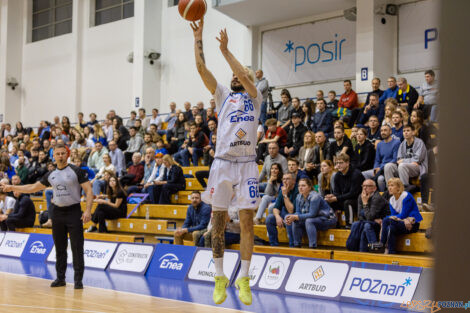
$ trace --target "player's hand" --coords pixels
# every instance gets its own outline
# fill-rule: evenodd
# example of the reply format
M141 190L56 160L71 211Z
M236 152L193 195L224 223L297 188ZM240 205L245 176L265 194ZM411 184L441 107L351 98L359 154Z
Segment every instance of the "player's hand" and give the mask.
M0 183L0 187L2 191L6 193L12 191L11 187L12 187L11 185L7 185L3 183Z
M191 22L190 25L193 31L193 32L195 39L199 39L202 40L202 35L204 22L204 18L200 18L202 19L198 22Z
M85 225L87 223L91 220L91 211L90 213L87 209L85 212L83 212L81 219Z
M228 50L228 36L226 30L227 29L224 29L220 31L219 36L220 37L216 37L220 44L220 50L223 52Z

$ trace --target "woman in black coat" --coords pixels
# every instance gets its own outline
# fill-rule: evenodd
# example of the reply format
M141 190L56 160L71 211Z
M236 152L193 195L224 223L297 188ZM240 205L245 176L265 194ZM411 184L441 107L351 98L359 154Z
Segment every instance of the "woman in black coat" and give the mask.
M372 169L374 165L375 155L375 148L373 144L367 139L367 131L363 128L359 128L357 133L356 140L357 138L357 143L354 149L357 156L358 161L357 163L357 167L360 171L364 171Z
M171 195L185 189L186 185L185 179L182 168L175 162L171 156L167 154L163 158L163 168L160 170L163 170L163 179L160 181L156 181L155 184L158 185L154 189L154 193L155 199L158 199L158 204L171 204Z

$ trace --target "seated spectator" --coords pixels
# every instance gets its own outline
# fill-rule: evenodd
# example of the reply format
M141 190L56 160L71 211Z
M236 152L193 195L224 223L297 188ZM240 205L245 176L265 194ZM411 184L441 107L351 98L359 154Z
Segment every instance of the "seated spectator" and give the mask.
M210 135L210 131L203 118L201 114L197 114L194 121L196 125L197 129L198 127L200 132L201 130L208 138Z
M391 215L383 219L381 234L380 245L374 247L386 247L385 254L396 254L396 241L398 235L414 233L419 230L419 225L422 220L422 218L417 205L412 195L404 190L404 186L399 178L393 178L388 181L388 190L391 196L390 201L390 207Z
M308 99L302 104L301 109L303 114L302 117L302 124L310 130L311 130L311 125L313 118L315 110L315 104L312 100Z
M281 102L282 104L280 108L278 109L277 113L278 115L277 120L277 126L279 126L283 128L283 129L287 131L290 124L290 118L293 108L291 104L292 98L289 91L285 89L281 91Z
M410 123L415 129L414 133L415 137L419 138L426 144L427 149L431 149L437 146L437 143L435 139L431 138L431 135L436 133L438 131L430 125L425 124L424 119L424 114L422 110L414 109L410 116Z
M380 95L379 102L381 104L385 104L386 100L390 98L396 98L398 92L398 88L396 78L392 76L387 79L387 84L389 88L385 90L381 96Z
M139 191L132 189L133 192L140 192L149 194L149 203L158 203L159 199L155 197L155 189L157 188L157 184L163 180L164 171L165 167L163 164L163 156L160 152L155 155L155 160L154 167L151 174L143 186L143 188L140 188Z
M345 80L343 84L345 92L342 94L339 100L338 105L339 108L346 108L350 110L355 109L358 105L358 98L356 92L352 89L352 85L350 80Z
M0 172L5 172L10 180L12 176L15 175L15 171L13 167L12 165L11 167L10 161L8 156L1 156L0 159Z
M420 177L421 176L427 174L428 166L427 148L422 140L414 136L414 128L412 125L408 125L403 128L403 132L405 140L400 144L397 155L397 161L386 164L385 169L385 178L387 182L394 177L399 177L406 190L410 184L410 178Z
M437 107L439 95L439 84L437 80L435 80L435 74L433 70L427 70L425 73L425 82L421 86L418 99L413 108L416 109L422 110L426 119L430 114L430 122L437 122Z
M317 111L312 118L312 122L310 126L312 131L316 133L321 130L327 137L330 137L333 130L332 125L332 117L329 111L326 110L325 99L321 99L316 101L316 105Z
M313 152L315 145L314 137L314 133L312 131L308 131L304 134L303 141L303 146L300 148L298 157L297 158L299 162L299 168L307 173L307 174L310 178L311 172L314 166L312 162L313 156Z
M295 176L290 173L285 173L282 180L282 186L275 203L273 207L273 213L268 215L266 219L266 225L270 246L279 246L278 237L278 232L277 227L281 228L285 227L286 228L289 241L289 247L293 247L294 245L292 230L292 225L287 225L284 219L286 215L294 213L295 209L294 204L298 193L298 189L295 180Z
M288 169L287 159L283 155L279 154L279 145L275 142L270 142L268 149L269 154L265 157L262 169L259 176L258 181L261 182L267 177L268 181L269 179L271 164L276 163L280 164L284 173L286 173ZM265 184L264 187L262 182L260 185L260 191L263 192L265 187Z
M146 112L145 108L140 108L138 111L138 117L141 121L143 128L146 129L149 127L150 123L150 119L146 116Z
M367 134L367 140L369 140L376 148L376 146L381 139L380 126L380 124L377 116L373 115L371 117L370 115L367 125L368 125Z
M285 130L281 127L277 126L277 119L268 119L265 124L267 129L265 136L258 144L257 156L256 161L258 162L263 159L264 159L267 153L266 152L269 143L274 142L278 143L279 151L283 151L284 148L287 142L287 134Z
M238 212L238 208L230 207L228 209L227 219L225 225L224 240L226 248L227 247L232 244L240 244L240 232L241 234L240 221ZM198 246L202 247L211 248L212 246L212 242L211 238L212 232L211 233L212 227L212 219L208 226L207 230L200 239Z
M164 141L164 140L160 138L156 143L156 153L160 153L164 155L168 154L168 151L165 146Z
M359 128L357 132L356 139L357 137L357 143L354 149L358 159L357 167L361 172L373 169L375 158L375 148L373 144L367 139L367 131L363 128Z
M174 244L183 245L183 239L190 240L196 245L198 244L201 237L206 231L208 226L211 215L211 207L207 204L201 201L201 195L199 191L193 191L191 194L191 203L188 207L186 217L184 222L182 226L177 228L174 233Z
M171 151L178 151L178 150L184 142L186 138L185 122L186 123L187 122L186 117L184 113L180 112L178 115L174 128L167 135L167 139L170 144L171 146Z
M132 127L133 126L134 126L137 114L134 110L130 112L130 118L126 121L126 125L124 125L128 128Z
M15 207L16 199L13 197L7 195L9 194L2 192L4 191L0 190L0 221L5 221L8 217L8 215L12 213ZM6 184L9 184L9 180L5 178L1 180Z
M140 149L144 142L142 138L139 133L138 135L137 129L135 126L131 127L129 132L130 136L127 149L124 153L126 164L127 164L131 161L133 153L138 152L140 152Z
M350 138L353 148L354 152L355 150L355 149L357 142L357 133L359 128L356 126L355 126L351 128L351 131Z
M399 105L400 106L404 108L409 112L407 113L411 113L412 110L417 101L419 96L415 88L408 84L407 79L402 77L398 79L398 89L399 87L397 94L396 99Z
M135 127L137 135L139 135L143 138L146 132L146 130L142 125L142 121L140 119L136 119L136 120L133 127ZM149 124L152 125L154 124Z
M397 155L400 144L399 140L395 139L391 136L392 132L391 128L388 124L381 127L381 135L383 140L378 143L376 151L373 170L364 171L362 174L367 179L373 179L377 184L381 192L385 191L386 186L384 176L384 168L387 163L394 163L397 159Z
M16 174L20 177L22 184L26 184L27 183L28 173L28 168L25 163L25 157L21 155L17 161L17 165L15 169Z
M96 120L97 116L95 113L90 113L89 116L90 120L87 124L87 126L91 126L92 127L97 123L99 122Z
M288 135L287 143L284 149L284 155L291 157L297 157L300 148L303 144L303 137L307 129L301 122L301 116L297 112L293 112L292 115L291 122L292 124L289 130Z
M149 126L153 124L157 125L158 129L157 133L160 135L163 135L167 133L162 129L163 119L163 118L160 114L159 116L159 111L157 108L153 108L152 111L152 115L149 120ZM149 128L145 129L144 128L144 133L150 130Z
M192 115L191 107L191 103L187 101L185 102L184 103L184 110L185 108L184 114L187 122L188 121L194 120L194 119Z
M101 233L107 233L106 220L111 220L126 217L127 213L127 196L116 177L110 177L107 189L107 195L108 199L98 199L94 200L98 205L95 210L91 218L92 224L88 230L88 232L94 232L98 231ZM96 227L98 224L98 228Z
M144 137L144 143L141 148L140 151L141 155L145 155L145 151L149 148L156 149L156 144L152 141L152 137L150 133L145 133L143 139Z
M199 158L203 156L203 148L208 142L207 138L204 133L198 128L193 121L190 126L190 134L187 146L183 149L178 152L174 155L174 159L184 167L190 166L190 157L192 160L193 166L198 166L198 162Z
M338 108L338 102L339 102L336 98L336 93L334 90L330 90L328 94L328 101L326 105L326 110L330 113Z
M102 168L104 164L103 157L106 154L108 154L108 150L104 147L103 146L101 142L96 142L94 147L91 151L90 155L89 155L87 164L89 168L90 168L94 171L97 172Z
M125 151L127 148L127 142L125 138L121 136L119 130L114 129L113 132L113 139L117 144L117 145L121 151Z
M105 192L106 188L106 182L108 182L104 180L104 176L105 172L108 172L112 174L112 176L116 176L116 170L114 166L111 162L111 159L108 153L103 156L103 165L100 169L96 175L91 181L91 183L93 187L93 191L95 196L99 195L101 192Z
M299 162L297 159L293 158L288 158L287 162L288 164L288 172L292 174L296 177L296 184L298 184L298 181L302 178L308 178L307 173L306 175L305 171L299 169Z
M112 120L108 119L105 119L104 124L102 127L103 132L106 138L106 141L109 143L112 139L113 141L113 131Z
M290 114L291 124L290 126L292 126L292 115L295 113L297 113L302 121L304 115L303 111L302 111L300 99L297 97L293 97L292 100L292 110ZM286 130L287 132L287 129Z
M353 168L357 166L357 158L355 153L353 147L351 140L346 136L344 132L344 128L340 127L334 127L334 135L335 141L330 144L330 155L334 157L338 154L343 153L349 155L350 164Z
M213 161L214 161L216 148L217 140L217 132L212 132L209 144L203 148L203 164L210 167L211 166Z
M112 139L109 143L109 155L111 159L111 161L115 168L118 176L119 177L124 173L125 173L126 169L125 158L123 153L118 147L115 141Z
M392 121L393 125L392 130L392 136L396 139L400 140L400 142L402 142L404 138L403 135L403 117L402 113L397 110L392 115Z
M358 217L359 221L353 223L351 233L352 235L354 227L359 227L358 237L354 238L354 242L350 243L355 247L354 251L368 252L369 250L368 245L377 243L382 221L386 216L390 215L390 211L388 201L379 194L375 182L370 179L366 179L362 185L362 192L358 199Z
M140 152L135 152L132 158L132 165L130 165L125 174L121 176L120 181L120 182L123 187L130 186L135 186L140 183L142 179L144 176L144 166Z
M162 180L155 182L156 187L154 190L154 195L155 201L158 200L158 203L154 204L171 204L171 195L185 189L186 185L185 178L182 170L180 166L173 160L171 156L167 154L168 155L163 156L163 161L164 169Z
M14 231L18 228L33 227L35 222L36 214L35 207L33 202L27 194L22 194L14 191L14 195L17 200L16 200L13 211L4 219L4 215L0 216L0 225L2 231Z
M368 92L364 106L366 106L370 104L370 98L372 94L374 94L378 95L377 101L379 102L379 98L383 95L384 91L380 89L380 86L381 82L380 78L374 77L371 82L372 91L370 92Z
M254 220L254 225L261 225L261 220L264 214L266 209L274 202L277 197L282 183L283 171L282 166L278 163L272 163L270 169L270 173L267 184L264 190L264 194L262 198L255 217ZM268 212L268 215L272 213L272 212Z
M346 219L346 228L349 228L353 221L354 214L357 210L357 198L361 191L361 186L364 179L360 171L350 166L350 160L348 155L344 153L340 153L336 158L335 162L336 168L338 171L334 177L334 188L333 193L325 195L325 199L337 212L342 211L345 213Z
M294 247L300 248L302 243L302 238L305 230L307 234L309 243L309 248L315 249L317 246L317 230L325 230L336 227L337 219L333 210L328 204L317 192L313 191L313 185L310 179L306 178L301 178L298 184L299 193L296 198L295 203L295 214L288 214L285 218L287 225L292 225L292 232L294 236Z
M129 131L127 129L122 123L122 119L119 117L115 117L111 120L113 120L113 129L119 131L119 137L123 139L120 139L126 142L129 141L130 137ZM123 149L119 144L119 141L117 142L119 147L122 151L126 150L127 149ZM116 140L116 138L112 138L115 140Z
M385 113L384 106L385 105L380 105L379 102L379 98L378 94L371 94L370 97L370 102L369 104L364 106L361 112L357 121L358 126L365 125L366 125L368 121L371 116L375 116L378 117L380 123L384 118Z
M313 180L318 174L320 170L320 165L323 160L332 160L333 155L331 153L331 145L322 131L318 131L315 135L315 140L316 144L313 149L312 157L308 162L306 168L307 175Z
M385 101L384 118L381 124L383 125L388 124L391 126L393 125L392 118L393 113L395 112L398 106L398 103L396 99L394 98L389 98L386 100Z
M93 126L94 131L93 133L92 140L95 144L98 142L100 142L103 146L107 147L108 145L108 143L106 137L100 124L98 123Z
M182 111L176 109L176 103L174 102L170 102L169 106L170 110L169 113L164 120L167 124L167 127L165 131L164 129L166 136L167 134L167 138L170 138L169 134L174 127L179 114Z
M332 161L330 160L323 160L321 163L320 168L320 172L318 175L318 191L321 196L324 197L328 194L332 194L334 189L334 176L336 173L334 165Z
M398 106L396 110L397 111L401 113L403 118L403 126L408 125L409 121L410 115L406 109L407 108L405 108Z

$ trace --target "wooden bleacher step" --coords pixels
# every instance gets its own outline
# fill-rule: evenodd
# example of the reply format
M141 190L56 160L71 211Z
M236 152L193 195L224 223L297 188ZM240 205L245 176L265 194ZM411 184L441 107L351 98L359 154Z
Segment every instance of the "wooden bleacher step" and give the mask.
M138 242L144 242L144 237L139 235L129 235L110 233L99 233L95 232L91 233L84 232L85 239L92 240L110 241L117 242L127 242L131 243ZM48 228L40 228L34 227L36 228L18 228L17 230L18 232L29 233L52 234L52 229Z

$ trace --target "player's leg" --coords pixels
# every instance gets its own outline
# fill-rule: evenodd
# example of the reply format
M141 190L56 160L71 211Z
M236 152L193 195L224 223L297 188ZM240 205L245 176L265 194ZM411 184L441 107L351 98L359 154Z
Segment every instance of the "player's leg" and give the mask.
M253 251L254 241L254 232L253 223L254 209L243 209L239 211L241 234L240 244L241 260L240 278L236 281L235 285L239 290L239 298L244 304L249 305L252 303L252 299L251 290L249 285L250 279L248 275Z
M222 208L218 208L213 206L212 219L212 224L211 235L213 258L216 271L215 282L215 287L213 295L213 299L216 304L220 304L224 302L227 296L226 291L227 286L228 288L229 280L225 275L223 269L223 260L225 245L225 230L226 220L228 216L227 209Z

